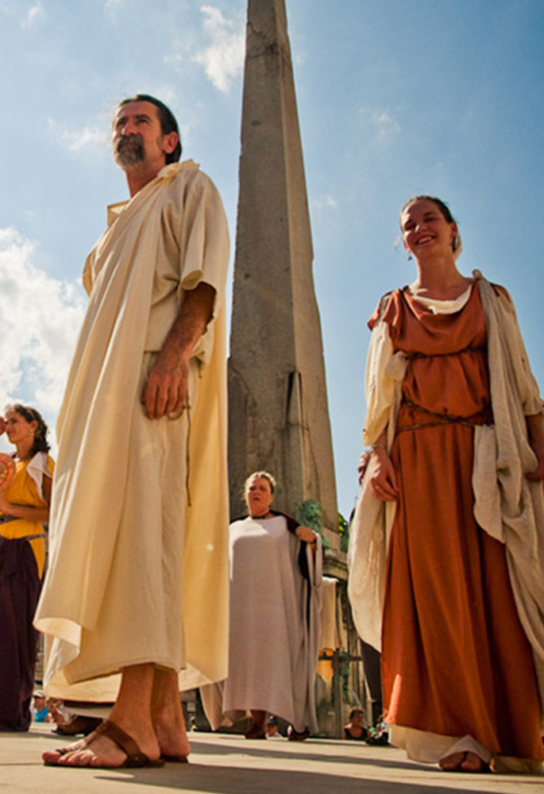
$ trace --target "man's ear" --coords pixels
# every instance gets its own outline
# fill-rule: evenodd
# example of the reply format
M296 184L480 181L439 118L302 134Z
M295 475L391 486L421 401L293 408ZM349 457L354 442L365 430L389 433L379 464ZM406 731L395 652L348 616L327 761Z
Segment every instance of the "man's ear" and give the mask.
M171 154L175 149L178 144L179 140L179 133L173 131L163 136L163 151L167 154Z

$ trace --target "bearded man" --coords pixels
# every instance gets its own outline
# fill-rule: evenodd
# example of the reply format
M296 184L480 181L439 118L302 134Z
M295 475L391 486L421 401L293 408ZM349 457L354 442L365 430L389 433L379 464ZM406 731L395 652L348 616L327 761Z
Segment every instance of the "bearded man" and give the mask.
M108 207L108 227L87 258L83 280L90 302L77 344L58 424L59 449L55 495L52 508L50 566L35 623L46 635L46 693L52 697L96 703L114 702L109 719L85 739L43 756L46 764L100 767L160 765L166 760L186 761L190 750L178 692L226 677L228 628L226 610L228 591L225 344L223 305L229 246L225 215L217 189L192 161L178 163L181 151L177 122L165 104L148 95L138 95L119 104L111 127L115 159L126 175L131 200Z

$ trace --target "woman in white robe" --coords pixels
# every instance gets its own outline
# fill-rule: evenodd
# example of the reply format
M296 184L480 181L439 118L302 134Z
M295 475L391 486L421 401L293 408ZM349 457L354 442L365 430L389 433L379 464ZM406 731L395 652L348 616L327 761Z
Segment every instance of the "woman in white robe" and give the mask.
M294 519L271 509L275 488L274 478L268 472L255 472L246 481L245 494L249 515L230 525L230 605L229 676L215 692L203 691L203 699L212 727L234 722L250 713L253 721L245 737L249 739L266 738L265 725L267 714L274 714L290 723L289 739L305 738L310 730L316 730L314 690L319 620L319 589L321 582L321 538L309 528L298 525Z

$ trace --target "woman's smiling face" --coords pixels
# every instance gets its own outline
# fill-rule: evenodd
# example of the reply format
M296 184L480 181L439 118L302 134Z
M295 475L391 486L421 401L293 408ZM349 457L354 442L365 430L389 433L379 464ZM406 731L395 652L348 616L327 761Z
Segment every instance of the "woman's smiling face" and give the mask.
M416 259L425 259L427 255L435 256L440 254L453 255L453 241L457 233L457 225L453 222L448 222L437 204L429 199L416 199L403 210L401 217L401 225L404 247L413 254Z

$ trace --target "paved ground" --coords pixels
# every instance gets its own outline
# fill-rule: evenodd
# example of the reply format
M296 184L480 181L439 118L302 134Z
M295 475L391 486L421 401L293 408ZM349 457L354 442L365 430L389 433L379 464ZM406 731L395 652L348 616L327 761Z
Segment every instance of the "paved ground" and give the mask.
M462 789L466 794L489 792L512 794L544 794L544 778L444 773L436 768L417 765L407 761L403 752L393 748L371 747L352 742L312 739L302 743L291 743L283 739L250 742L237 735L193 734L191 763L187 765L168 764L164 768L117 771L43 767L40 754L45 748L58 746L59 741L48 726L39 726L27 734L0 734L0 794L66 794L167 794L171 792L198 792L205 794L370 794L444 794Z

